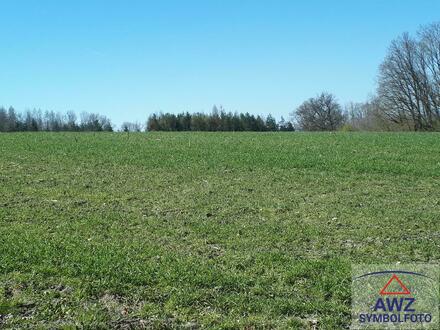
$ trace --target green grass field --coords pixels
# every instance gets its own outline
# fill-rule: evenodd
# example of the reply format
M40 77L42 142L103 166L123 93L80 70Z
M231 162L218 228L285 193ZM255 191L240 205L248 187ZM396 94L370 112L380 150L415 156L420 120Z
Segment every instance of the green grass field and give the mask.
M440 262L440 134L381 133L147 133L126 135L122 133L24 133L0 135L0 327L87 328L199 328L306 328L339 329L350 325L351 263L420 262Z

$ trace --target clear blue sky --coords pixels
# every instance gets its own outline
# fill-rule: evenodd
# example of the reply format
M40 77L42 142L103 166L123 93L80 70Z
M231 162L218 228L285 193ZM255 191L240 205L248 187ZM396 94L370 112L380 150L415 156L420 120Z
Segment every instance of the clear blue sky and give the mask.
M301 102L323 90L335 93L342 104L351 101L361 101L374 92L378 66L383 58L390 41L404 31L413 32L421 25L440 20L440 1L367 0L351 1L212 0L100 1L44 1L0 0L0 105L13 105L20 111L33 107L58 111L97 112L107 115L118 125L124 120L143 121L151 112L210 111L214 104L223 105L227 110L287 116Z

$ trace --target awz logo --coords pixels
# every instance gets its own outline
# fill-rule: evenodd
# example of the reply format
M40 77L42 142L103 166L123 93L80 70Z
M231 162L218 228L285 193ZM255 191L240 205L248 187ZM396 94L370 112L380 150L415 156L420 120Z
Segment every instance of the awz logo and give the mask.
M374 276L387 276L388 280L372 297L376 296L373 301L371 311L366 313L359 313L358 323L363 324L384 324L409 323L407 324L422 323L429 324L432 320L432 314L417 310L416 298L412 294L410 290L398 276L403 274L407 278L419 276L425 277L425 275L420 273L394 270L395 271L384 271L367 273L356 278L359 279Z

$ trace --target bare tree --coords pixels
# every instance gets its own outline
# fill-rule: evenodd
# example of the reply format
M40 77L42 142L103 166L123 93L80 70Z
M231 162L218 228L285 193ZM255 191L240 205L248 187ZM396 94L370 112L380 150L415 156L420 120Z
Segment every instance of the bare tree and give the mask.
M79 127L80 130L85 131L113 131L113 128L110 119L109 119L105 116L94 113L90 113L84 112L82 113L81 114L81 121Z
M66 122L65 124L66 130L71 131L76 131L80 128L79 127L77 124L77 118L76 113L72 111L68 111L65 116Z
M339 104L336 100L335 95L324 92L314 98L311 98L299 106L293 114L300 129L308 131L332 131L336 130L343 125L345 121L345 117Z
M411 130L433 130L439 127L440 115L440 24L433 24L421 29L415 39L406 33L391 43L387 56L380 67L378 94L383 115L389 120Z
M346 105L345 108L346 121L350 128L354 130L365 131L376 131L393 130L394 128L392 124L384 118L381 112L380 105L379 101L377 97L372 97L365 102L361 102L357 103L351 102Z
M138 122L124 122L121 126L121 131L126 132L141 132L142 130L142 125Z

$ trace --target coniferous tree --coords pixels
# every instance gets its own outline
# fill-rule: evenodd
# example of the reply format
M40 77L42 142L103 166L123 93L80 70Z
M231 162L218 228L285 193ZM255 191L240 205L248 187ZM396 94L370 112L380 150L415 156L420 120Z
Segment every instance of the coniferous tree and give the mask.
M147 130L152 131L261 131L267 131L288 130L293 130L293 124L288 123L278 126L273 116L269 115L266 120L258 115L256 116L249 113L226 112L223 107L214 106L211 114L197 113L191 114L187 112L178 114L162 113L150 115L147 121Z
M18 127L17 122L17 115L14 108L13 107L9 107L8 112L7 131L13 132L17 130Z
M8 115L5 108L1 107L0 108L0 132L6 132L8 127Z
M266 119L266 126L268 131L275 131L277 130L277 126L275 118L271 115L269 114Z

